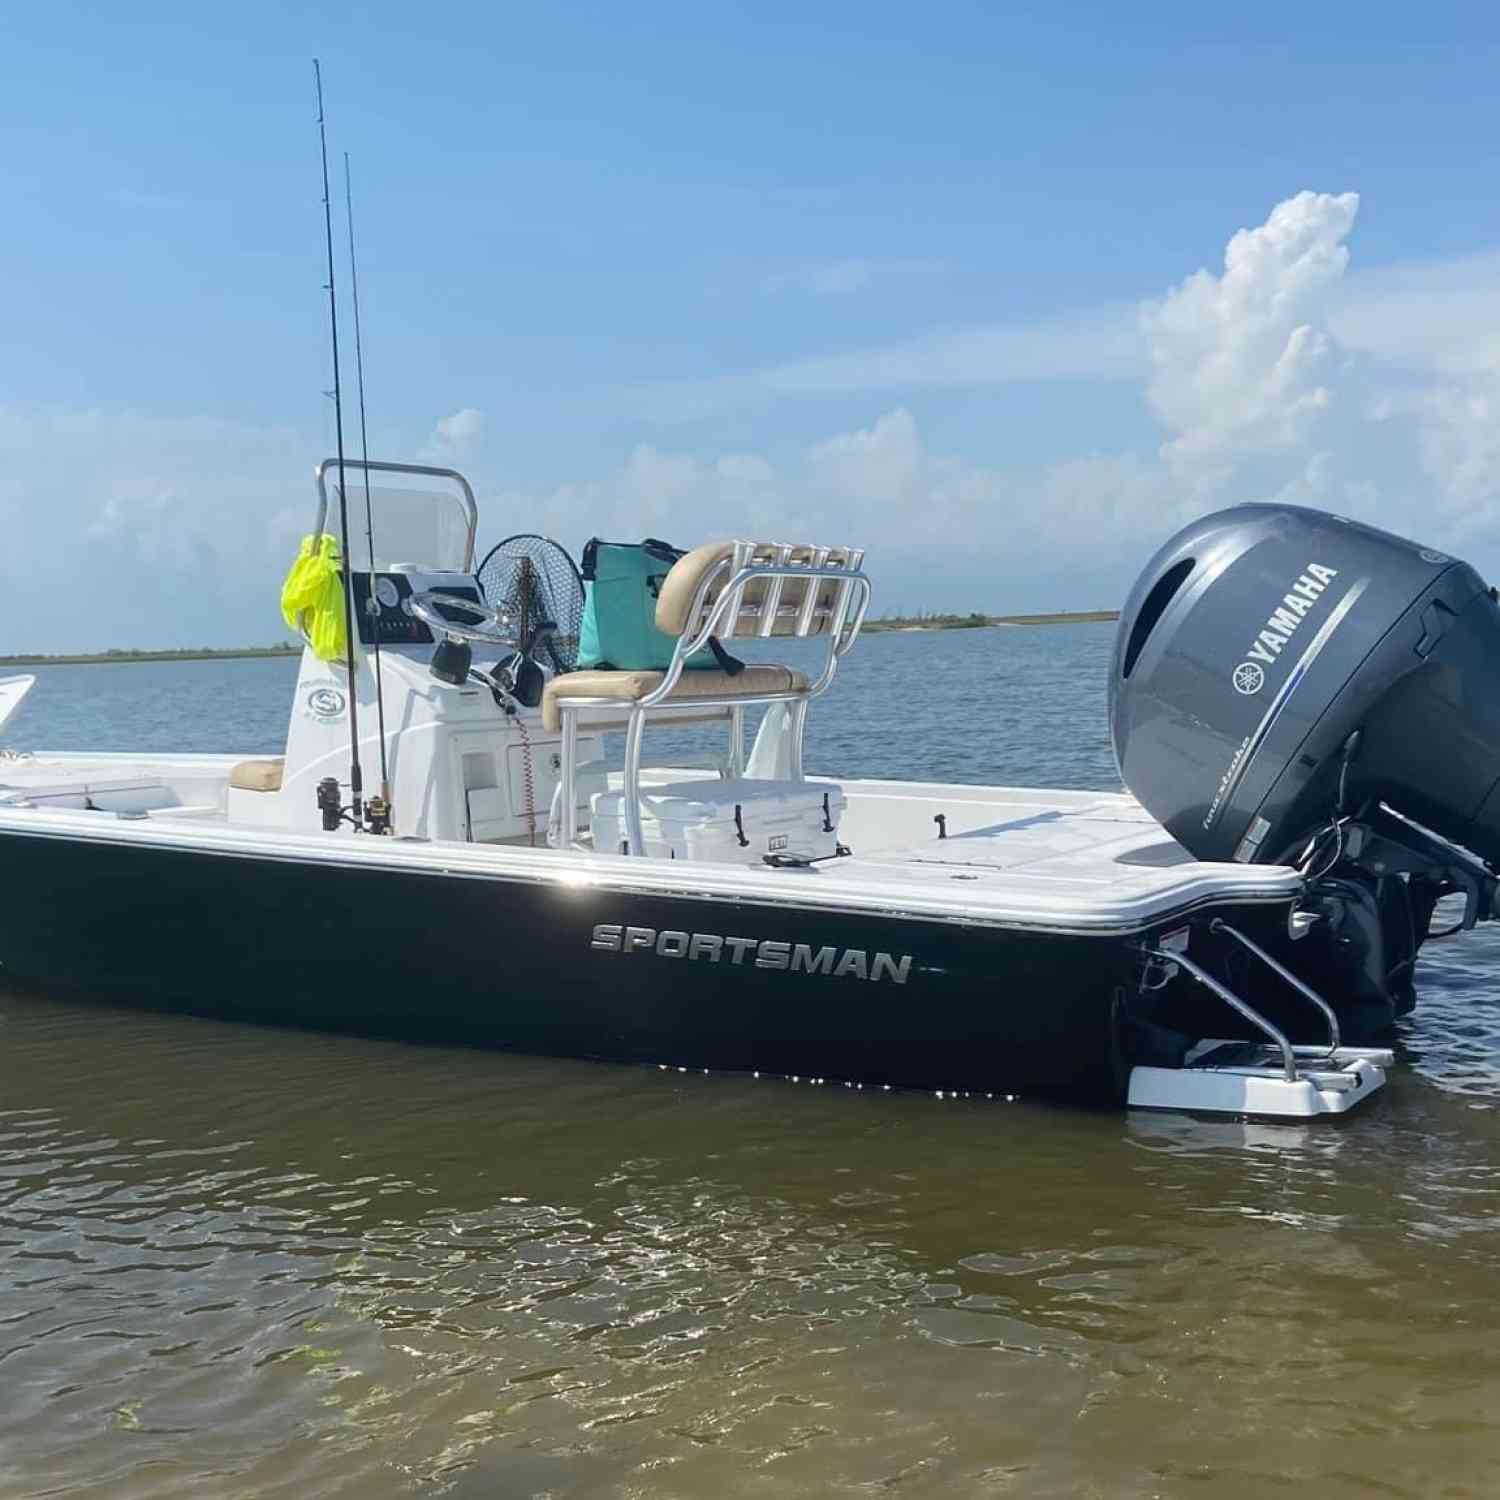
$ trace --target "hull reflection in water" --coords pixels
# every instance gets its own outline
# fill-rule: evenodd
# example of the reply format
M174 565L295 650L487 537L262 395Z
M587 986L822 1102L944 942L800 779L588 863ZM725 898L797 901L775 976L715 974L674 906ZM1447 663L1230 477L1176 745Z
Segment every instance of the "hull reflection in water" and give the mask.
M0 1223L5 1268L0 1455L8 1493L254 1497L417 1492L692 1496L756 1491L789 1496L898 1485L911 1494L1253 1494L1340 1476L1351 1492L1483 1494L1499 1454L1500 1315L1493 1304L1500 1194L1494 1023L1478 1038L1473 1002L1450 1001L1438 974L1414 1041L1442 1076L1468 1058L1466 1097L1407 1076L1351 1128L1229 1125L682 1075L331 1038L0 997L6 1046L0 1057Z

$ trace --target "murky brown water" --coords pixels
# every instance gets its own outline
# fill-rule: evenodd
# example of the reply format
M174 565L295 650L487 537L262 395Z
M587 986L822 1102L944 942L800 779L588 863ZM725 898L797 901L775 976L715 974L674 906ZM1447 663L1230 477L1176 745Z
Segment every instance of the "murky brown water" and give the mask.
M1325 1495L1492 1495L1500 1472L1500 1131L1494 1074L1467 1058L1460 1004L1428 1025L1470 1092L1448 1092L1409 1071L1365 1115L1332 1127L1249 1126L833 1089L379 1044L88 1009L8 996L0 1071L0 1490L8 1494L243 1496L384 1495L437 1486L457 1495L1100 1495L1259 1495L1314 1481Z
M1208 1496L1494 1496L1500 1481L1500 933L1432 950L1403 1065L1385 1095L1344 1123L1273 1127L1069 1111L1031 1102L958 1101L364 1042L85 1007L0 990L0 1494L108 1497L507 1496ZM1038 757L1036 781L1066 773Z

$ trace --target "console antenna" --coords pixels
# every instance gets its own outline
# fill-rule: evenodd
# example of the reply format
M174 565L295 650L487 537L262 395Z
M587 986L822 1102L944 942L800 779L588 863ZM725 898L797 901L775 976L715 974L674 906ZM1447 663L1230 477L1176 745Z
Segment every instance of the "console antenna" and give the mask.
M331 210L320 62L313 59L317 97L325 221L328 296L334 384L331 395L335 407L341 543L343 558L343 600L346 635L351 751L350 777L352 822L356 831L363 831L364 819L357 714L357 689L352 599L352 557L349 544L349 526L343 430ZM324 809L324 827L330 827L330 811L323 786L319 789L319 805ZM334 816L331 827L337 828L339 819Z
M390 833L392 812L384 710L381 653L380 605L376 596L375 549L366 421L366 409L363 377L361 324L352 205L350 158L346 150L344 164L352 303L356 344L357 385L369 571L366 610L371 624L373 669L375 679L378 726L380 774L380 793L366 804L369 830L376 833Z

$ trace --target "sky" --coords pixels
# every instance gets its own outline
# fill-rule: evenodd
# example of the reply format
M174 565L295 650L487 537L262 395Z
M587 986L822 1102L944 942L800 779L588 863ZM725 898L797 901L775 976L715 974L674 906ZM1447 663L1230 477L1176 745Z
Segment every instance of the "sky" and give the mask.
M1327 508L1416 536L1500 575L1500 8L1475 4L1050 5L826 3L448 6L81 6L55 2L9 13L0 66L0 653L275 641L280 581L313 517L312 467L332 450L333 426L312 56L325 68L347 395L353 385L341 163L352 158L371 456L456 465L481 495L481 544L520 530L552 533L576 553L589 535L695 542L735 534L866 547L877 612L1114 608L1152 552L1186 519L1239 501L1277 499Z

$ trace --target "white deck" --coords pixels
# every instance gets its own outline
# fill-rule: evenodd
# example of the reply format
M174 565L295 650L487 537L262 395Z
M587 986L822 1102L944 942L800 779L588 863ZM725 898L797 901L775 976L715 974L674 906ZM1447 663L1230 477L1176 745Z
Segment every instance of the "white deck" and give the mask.
M224 856L306 860L435 872L451 877L554 882L562 886L675 892L720 900L933 917L962 922L1098 933L1128 931L1205 901L1292 901L1301 878L1289 868L1194 862L1133 799L1123 794L873 781L840 781L850 803L839 836L855 853L807 870L675 862L522 846L284 831L231 823L224 812L226 778L241 756L72 754L41 752L25 758L0 757L0 830L195 850ZM170 796L137 798L108 790L132 785L165 787ZM648 772L651 783L702 773ZM81 808L77 793L87 789L98 811ZM947 838L938 837L937 814L946 818Z

